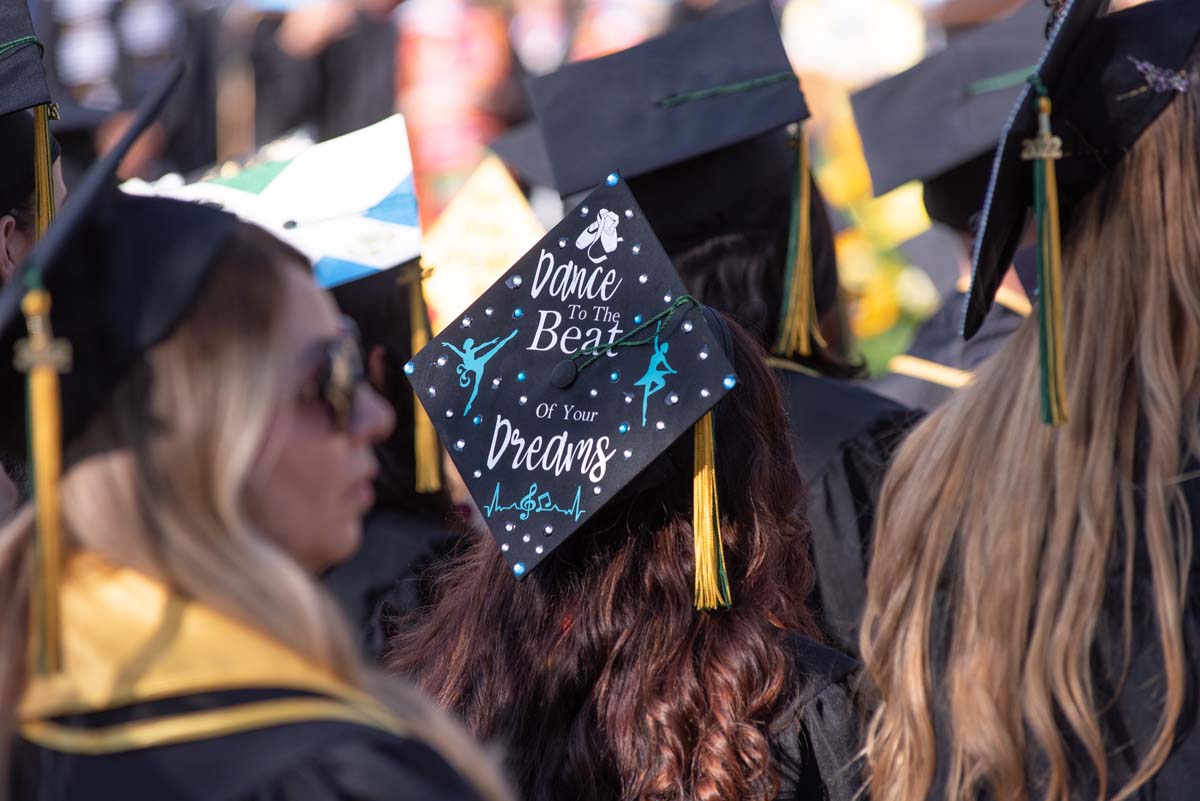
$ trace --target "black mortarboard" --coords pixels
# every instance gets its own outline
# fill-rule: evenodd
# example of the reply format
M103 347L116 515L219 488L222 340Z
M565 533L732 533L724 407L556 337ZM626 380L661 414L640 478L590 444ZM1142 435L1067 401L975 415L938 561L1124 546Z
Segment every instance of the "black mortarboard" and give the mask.
M813 284L825 290L822 297L828 307L836 300L836 262L831 257L814 266L813 232L832 237L824 206L808 173L807 147L802 138L784 130L809 118L809 111L782 42L772 7L765 1L682 27L664 36L607 57L576 63L530 81L529 88L556 189L565 198L593 186L614 170L628 180L657 235L673 257L715 236L770 226L771 211L783 208L782 224L792 223L787 259L780 260L786 273L776 351L777 355L810 354L809 333L815 331L820 310ZM499 147L519 154L518 169L530 175L542 168L532 150L537 140L526 135L517 148Z
M1104 0L1067 0L1029 85L1013 110L998 149L975 251L972 284L964 310L963 335L969 339L979 328L1032 216L1038 216L1040 246L1038 311L1048 363L1043 365L1045 418L1051 423L1064 421L1066 411L1061 392L1062 356L1061 327L1060 225L1069 225L1071 209L1115 167L1148 127L1181 94L1189 90L1195 77L1187 73L1200 33L1200 4L1192 0L1157 0L1104 16Z
M698 465L705 463L699 447L711 408L738 383L726 354L724 324L688 295L627 185L614 174L570 213L406 367L412 383L517 578L525 576L695 425Z
M565 197L592 188L614 169L628 180L805 120L810 115L778 32L778 26L769 4L763 1L741 10L682 27L665 36L603 58L568 65L555 72L532 80L529 87L558 191Z
M1000 130L1045 45L1046 8L1034 0L1006 19L974 29L957 37L943 50L932 55L910 69L854 94L852 104L876 195L882 195L912 180L925 181L925 202L931 218L962 231L971 230L970 221L982 208L990 167Z
M214 257L230 231L235 218L221 212L187 203L126 197L111 188L112 175L134 141L156 117L183 71L176 67L161 79L114 148L91 167L76 187L73 200L20 267L20 273L0 291L0 351L17 356L0 364L0 451L22 454L27 441L37 503L38 567L31 609L31 673L55 672L59 668L58 579L61 555L61 533L57 498L62 442L69 443L107 402L111 392L148 349L165 339L193 305Z
M23 0L8 0L0 5L0 114L51 104L51 98L42 61L42 47L34 33L27 2Z

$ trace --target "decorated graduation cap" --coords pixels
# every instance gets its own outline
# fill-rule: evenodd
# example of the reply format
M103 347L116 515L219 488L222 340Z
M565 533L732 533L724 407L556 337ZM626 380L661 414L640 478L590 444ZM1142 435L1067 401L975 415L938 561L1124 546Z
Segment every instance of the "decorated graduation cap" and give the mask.
M821 232L833 237L809 173L808 146L798 127L810 114L785 50L771 5L766 1L682 27L665 36L601 59L576 63L530 81L529 89L554 186L564 198L589 189L614 168L629 181L659 238L672 255L716 235L734 232L758 221L772 204L792 204L779 332L773 349L778 356L811 355L813 337L820 341L812 246L815 217L821 217ZM517 169L533 176L544 167L536 155L537 137L516 135L496 147L517 157ZM816 281L828 306L836 300L836 270L831 247Z
M51 674L60 668L58 589L61 554L61 533L57 488L62 462L62 442L70 442L105 403L110 392L147 349L166 337L192 304L214 255L229 232L233 217L187 204L124 198L110 188L111 177L136 138L155 118L182 74L181 66L170 70L153 89L118 143L81 178L70 204L29 255L15 278L0 293L0 348L16 357L0 367L0 449L11 454L25 451L26 437L37 510L37 575L31 600L30 672Z
M528 575L681 437L692 434L695 450L694 516L697 608L710 609L730 604L718 524L712 409L737 383L720 319L688 295L628 186L614 173L405 366L410 379L517 579Z
M128 191L194 201L224 209L273 233L310 259L318 285L331 290L344 309L349 301L366 297L361 289L349 286L361 283L380 293L404 292L409 306L400 313L409 323L412 354L424 347L430 336L429 317L421 284L426 275L420 260L422 239L411 157L404 117L395 115L365 128L318 144L285 140L268 146L240 167L223 167L195 183L179 186L163 180L153 185L138 181L125 184ZM440 460L435 431L420 405L414 403L415 484L418 492L431 493L442 489Z
M0 5L0 144L3 148L3 167L0 171L0 214L11 210L36 191L35 234L41 235L53 219L53 185L51 169L57 146L50 134L49 123L57 114L52 102L42 61L42 46L34 33L26 2L7 2Z
M1108 174L1175 98L1188 91L1197 77L1187 71L1200 36L1200 4L1190 0L1155 0L1114 14L1102 15L1107 4L1101 0L1070 0L1062 4L1050 41L1010 117L997 153L975 250L972 283L964 309L963 334L968 339L978 331L1018 247L1030 215L1036 219L1038 236L1038 316L1041 333L1043 413L1047 423L1058 424L1067 420L1067 402L1063 390L1061 238L1074 206Z
M885 194L912 180L923 180L925 204L930 217L960 231L971 231L973 218L981 211L999 133L1045 45L1046 8L1039 2L1031 2L1010 17L966 32L910 69L854 94L852 104L876 195Z

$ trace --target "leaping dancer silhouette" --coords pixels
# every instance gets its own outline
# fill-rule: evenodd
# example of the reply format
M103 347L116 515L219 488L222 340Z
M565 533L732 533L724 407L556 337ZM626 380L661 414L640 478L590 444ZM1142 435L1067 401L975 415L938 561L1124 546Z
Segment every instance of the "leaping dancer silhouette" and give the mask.
M678 373L667 362L666 355L669 349L669 343L659 344L659 333L661 329L661 321L657 327L654 339L654 352L651 357L645 374L634 383L634 386L643 386L642 426L645 427L646 423L648 398L662 389L666 386L665 376Z
M498 337L475 345L474 338L468 338L464 341L461 349L448 342L440 343L445 347L449 348L460 357L461 363L455 367L460 386L464 388L474 385L463 413L469 413L477 394L487 362L506 344L517 335L519 330L515 329L502 340ZM478 352L490 346L490 350L482 355Z

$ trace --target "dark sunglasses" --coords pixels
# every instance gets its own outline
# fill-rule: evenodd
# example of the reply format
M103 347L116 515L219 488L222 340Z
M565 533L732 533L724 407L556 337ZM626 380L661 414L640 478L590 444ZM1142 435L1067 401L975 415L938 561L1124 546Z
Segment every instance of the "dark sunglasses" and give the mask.
M303 403L320 403L327 413L332 428L339 432L348 431L353 421L355 400L358 388L365 379L365 371L359 346L357 328L351 320L343 318L343 334L323 344L317 364L309 378L305 381L298 394L298 400Z

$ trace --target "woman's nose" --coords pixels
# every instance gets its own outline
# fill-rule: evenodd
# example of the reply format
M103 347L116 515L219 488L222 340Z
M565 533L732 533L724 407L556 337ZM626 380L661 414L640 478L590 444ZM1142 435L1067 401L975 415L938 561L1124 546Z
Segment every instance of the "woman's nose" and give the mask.
M392 432L396 423L395 413L391 405L368 384L364 382L356 393L355 402L356 406L351 429L352 435L374 445L387 438Z

